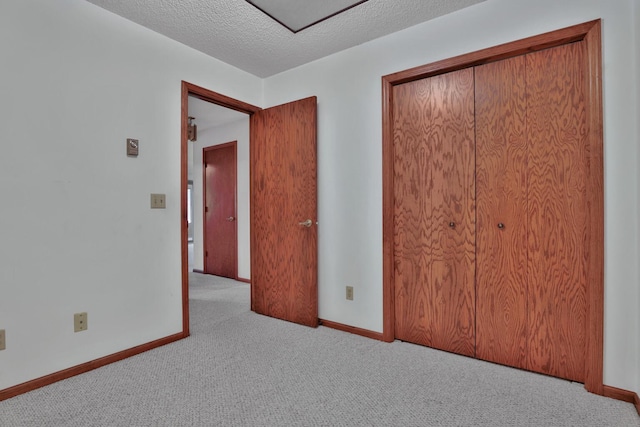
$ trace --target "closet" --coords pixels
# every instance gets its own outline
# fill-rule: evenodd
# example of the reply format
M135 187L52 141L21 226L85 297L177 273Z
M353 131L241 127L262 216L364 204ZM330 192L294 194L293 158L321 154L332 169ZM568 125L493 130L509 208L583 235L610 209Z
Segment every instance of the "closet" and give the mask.
M398 339L584 383L588 322L589 249L592 244L589 189L591 160L588 115L587 51L585 41L577 40L399 83L392 86L390 100L392 200L391 290L393 305L393 336Z

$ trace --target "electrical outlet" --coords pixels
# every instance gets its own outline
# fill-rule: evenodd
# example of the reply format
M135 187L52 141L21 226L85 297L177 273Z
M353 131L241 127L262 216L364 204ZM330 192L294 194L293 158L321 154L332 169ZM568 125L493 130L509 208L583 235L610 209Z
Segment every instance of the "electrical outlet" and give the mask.
M353 300L354 298L354 290L353 286L346 286L346 299L349 300Z
M4 329L0 329L0 351L5 350L6 348L6 336L5 331Z
M74 332L79 332L84 331L88 329L87 317L87 313L85 312L81 312L83 313L78 313L74 314Z
M166 208L166 198L165 194L153 194L152 192L151 197L151 208L154 209L162 209Z

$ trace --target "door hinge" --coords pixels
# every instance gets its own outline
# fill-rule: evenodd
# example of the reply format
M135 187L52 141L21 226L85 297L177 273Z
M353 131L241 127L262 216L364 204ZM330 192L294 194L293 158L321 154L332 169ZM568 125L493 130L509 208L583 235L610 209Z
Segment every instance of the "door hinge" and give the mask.
M205 213L209 212L208 211L208 207L205 207Z
M205 257L208 257L208 251L205 251Z

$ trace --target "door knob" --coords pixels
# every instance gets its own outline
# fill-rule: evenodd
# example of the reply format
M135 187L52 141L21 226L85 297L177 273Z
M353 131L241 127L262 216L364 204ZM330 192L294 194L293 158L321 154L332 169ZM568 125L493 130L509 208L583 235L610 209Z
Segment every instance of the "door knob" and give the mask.
M305 220L307 221L301 222L298 224L301 226L306 227L308 228L312 226L312 220L310 219Z
M449 225L450 228L455 228L455 222L450 222Z
M505 225L502 223L498 223L497 227L500 229L504 229Z
M235 220L235 217L231 216L227 218L227 221L231 222Z

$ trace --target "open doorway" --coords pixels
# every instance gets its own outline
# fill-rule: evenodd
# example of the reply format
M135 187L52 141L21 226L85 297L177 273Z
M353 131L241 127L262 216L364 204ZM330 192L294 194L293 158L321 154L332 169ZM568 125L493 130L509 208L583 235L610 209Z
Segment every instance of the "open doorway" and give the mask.
M191 194L192 209L190 227L193 231L193 237L189 248L193 255L193 262L189 271L218 275L248 282L250 277L249 193L249 115L190 95L188 99L188 115L197 127L196 134L188 142L189 159L188 164L188 180L193 183ZM216 155L227 151L229 155Z
M197 202L202 200L202 191L197 195L196 182L202 183L202 173L198 174L197 169L202 162L197 162L196 157L203 152L192 144L198 140L197 135L189 134L189 116L196 117L194 120L200 131L207 126L205 119L215 120L216 115L220 121L223 115L231 111L247 118L252 114L261 110L260 108L209 90L193 84L183 81L181 91L181 226L182 306L183 336L188 336L190 332L189 321L189 271L196 270L197 256L195 252L195 239L199 235L194 223L192 224L193 232L193 242L189 242L189 224L193 222L198 212ZM212 108L209 113L199 112L195 106L189 106L190 102L199 101L203 108ZM189 254L191 250L193 254L192 266L189 263ZM197 123L197 115L202 115L201 125ZM189 181L193 181L193 188L189 190ZM249 164L248 157L246 161L248 172ZM189 214L195 216L189 220ZM192 208L188 207L193 200Z
M243 113L250 116L250 155L248 161L251 172L250 192L251 292L251 309L257 313L311 326L318 325L317 265L317 167L316 156L317 134L317 98L311 97L264 109L234 99L183 81L181 99L181 223L183 335L189 336L188 210L187 205L188 183L189 117L189 101L190 97Z

